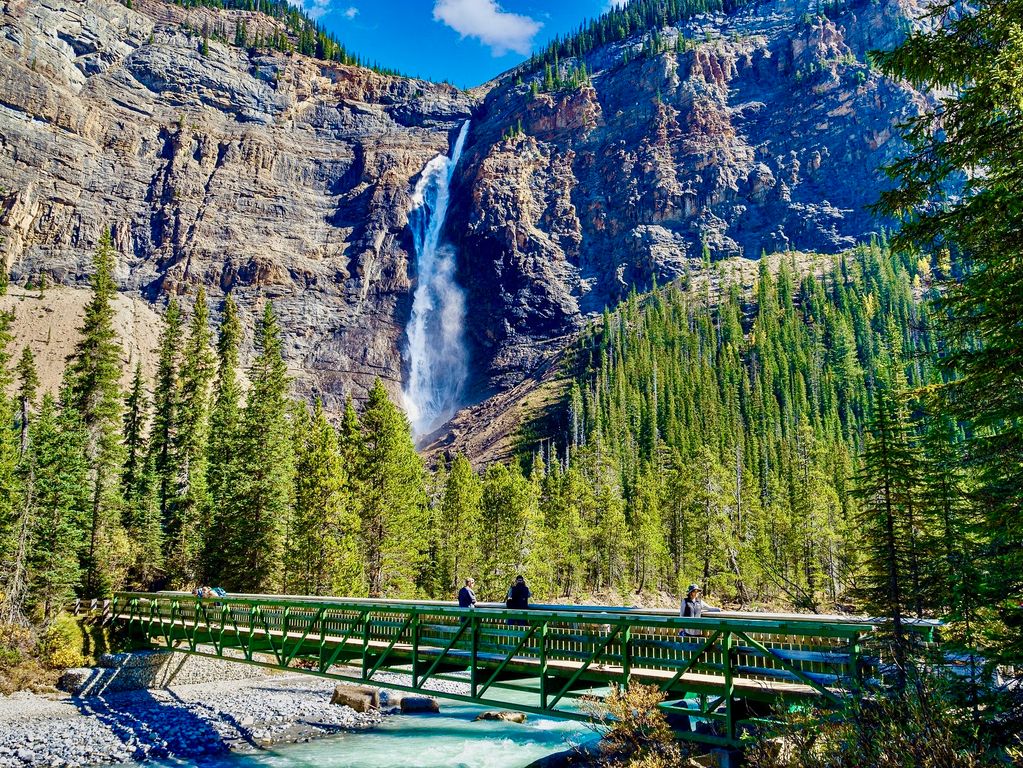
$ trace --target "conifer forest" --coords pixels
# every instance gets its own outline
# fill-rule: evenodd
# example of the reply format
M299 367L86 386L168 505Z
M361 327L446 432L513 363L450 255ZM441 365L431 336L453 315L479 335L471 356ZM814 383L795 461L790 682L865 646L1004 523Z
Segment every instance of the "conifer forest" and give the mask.
M356 53L344 35L370 29L368 7L264 0L31 0L1 5L4 50L0 94L0 288L0 340L0 693L23 687L12 670L37 659L53 675L93 654L51 652L76 600L109 599L115 592L189 592L216 586L231 594L454 601L469 578L479 601L504 604L516 575L524 577L532 605L625 607L676 613L698 586L712 611L816 615L878 628L870 647L848 651L857 702L836 718L814 706L780 709L770 727L792 754L752 736L745 757L757 768L962 767L1021 765L1023 753L1023 0L917 3L863 0L761 4L740 0L638 0L594 4L593 17L557 34L515 3L427 1L425 22L515 63L474 89L410 78ZM599 766L682 766L665 723L652 716L687 667L660 692L613 687ZM489 37L451 20L467 6L528 34L526 42ZM68 341L40 331L68 296L85 301ZM126 331L126 306L136 327L158 317L153 350ZM663 641L680 644L712 635L684 629ZM726 673L727 729L733 743L731 671ZM823 687L797 670L789 682Z

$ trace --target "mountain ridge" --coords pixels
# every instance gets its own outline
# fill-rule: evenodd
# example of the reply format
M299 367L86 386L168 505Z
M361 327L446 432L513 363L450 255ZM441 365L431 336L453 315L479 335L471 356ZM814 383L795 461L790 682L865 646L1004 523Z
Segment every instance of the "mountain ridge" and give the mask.
M926 97L881 77L864 63L866 49L895 42L918 8L913 2L853 3L824 15L810 15L807 2L764 2L730 15L701 13L674 28L651 31L591 51L583 61L560 61L567 86L545 89L542 70L518 82L515 72L468 91L293 54L238 46L194 34L208 15L249 13L137 0L131 9L109 0L38 0L5 4L0 119L0 175L9 187L0 198L0 249L12 281L83 284L91 251L105 226L114 231L120 289L158 304L172 296L188 306L199 284L207 289L215 313L226 290L241 306L248 342L264 301L273 300L286 330L285 351L300 395L320 397L336 413L347 396L361 400L377 376L397 398L407 371L402 351L416 273L408 220L414 183L430 158L447 152L461 122L474 118L464 158L454 176L447 236L458 247L458 277L467 291L467 325L474 369L465 400L473 403L523 383L599 312L628 294L702 270L704 245L712 258L788 248L837 252L877 230L864 210L880 177L871 170L902 147L895 124L919 110Z

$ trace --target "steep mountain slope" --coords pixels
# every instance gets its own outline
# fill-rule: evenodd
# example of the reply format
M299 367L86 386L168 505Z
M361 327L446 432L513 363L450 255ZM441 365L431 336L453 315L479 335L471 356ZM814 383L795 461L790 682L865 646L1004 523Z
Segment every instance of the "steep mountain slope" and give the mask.
M234 292L250 330L264 300L273 299L286 332L286 355L300 392L321 394L333 410L348 393L360 398L377 375L397 394L407 373L401 354L416 272L408 223L415 183L431 157L447 152L463 120L474 118L465 154L455 175L447 235L459 248L459 277L466 289L473 372L467 401L502 392L542 369L592 314L620 300L633 285L642 289L701 268L704 242L711 256L747 256L789 247L834 254L878 229L866 208L882 182L875 168L900 148L895 125L920 110L922 95L880 77L864 63L867 50L896 42L917 10L913 0L854 1L823 16L806 0L754 4L729 16L707 14L589 52L584 63L564 58L548 85L543 69L518 71L471 93L266 48L246 48L203 37L194 30L217 29L230 41L239 23L265 37L283 33L278 20L244 11L176 6L159 0L135 0L131 9L111 0L13 0L0 4L0 252L14 281L82 284L100 231L111 226L120 258L117 276L123 290L158 304L175 295L187 306L203 284L215 308L226 291Z
M577 328L582 318L620 300L634 285L645 290L655 277L661 284L700 267L704 243L713 259L734 254L751 258L788 248L829 253L842 251L880 228L868 209L885 181L877 169L903 146L896 126L919 112L924 98L906 85L882 78L867 63L867 51L896 44L920 10L909 1L851 2L819 16L817 3L785 0L749 5L732 15L701 14L679 25L595 50L583 60L561 60L561 79L583 83L557 86L558 72L526 71L504 78L487 96L461 174L461 196L453 233L462 244L464 280L478 315L503 321L473 326L485 382L502 387L516 382L540 360L553 341Z
M186 30L225 25L230 39L235 21L246 18L250 32L273 30L276 21L264 16L205 8L184 9L155 0L138 0L132 9L108 0L21 0L2 4L0 50L0 247L13 280L81 284L101 230L111 226L120 259L117 276L123 289L157 302L174 295L189 303L197 285L205 285L214 302L232 290L251 326L264 299L273 299L287 331L287 355L301 391L322 393L333 406L344 393L362 394L379 375L397 392L402 374L398 349L409 309L410 271L407 223L412 181L432 156L447 150L450 135L470 114L470 99L448 86L379 75L368 70L271 51L252 51L210 40L204 57L200 37Z

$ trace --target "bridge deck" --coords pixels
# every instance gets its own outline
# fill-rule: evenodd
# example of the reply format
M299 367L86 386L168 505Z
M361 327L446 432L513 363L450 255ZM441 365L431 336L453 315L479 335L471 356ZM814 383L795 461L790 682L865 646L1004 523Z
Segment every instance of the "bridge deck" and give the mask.
M190 595L119 593L113 603L112 618L155 646L341 679L356 677L360 681L409 690L429 690L431 682L468 669L467 695L445 695L470 702L509 704L495 697L494 689L510 689L536 696L530 703L516 705L525 710L578 719L586 716L575 702L580 696L600 696L607 686L635 680L658 685L667 696L666 708L717 726L683 735L696 740L736 745L740 718L768 714L769 705L813 698L842 706L857 692L861 672L860 643L873 624L796 619L712 617L695 619L607 611L462 609L441 605L272 597L198 599ZM374 679L379 672L395 668L409 671L409 686Z

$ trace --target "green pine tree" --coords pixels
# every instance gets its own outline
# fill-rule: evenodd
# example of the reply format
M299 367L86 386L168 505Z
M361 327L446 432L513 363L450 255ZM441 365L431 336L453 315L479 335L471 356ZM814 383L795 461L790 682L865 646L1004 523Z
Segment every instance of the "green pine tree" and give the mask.
M18 382L18 389L15 407L17 414L17 446L6 445L3 450L5 455L13 449L17 451L17 461L15 473L9 480L17 483L17 509L11 509L11 529L4 559L3 608L8 623L17 623L23 615L26 592L28 560L31 543L30 539L34 513L33 485L34 475L30 436L32 410L37 394L39 380L30 346L25 345L16 369ZM10 338L5 329L0 336L0 343L7 344ZM0 438L14 440L13 433L9 438L5 435Z
M28 572L29 605L36 616L47 619L62 611L67 601L82 587L83 567L93 561L83 556L89 549L95 505L95 472L89 461L89 432L73 407L69 405L60 410L52 395L46 393L33 424L30 451L33 479L33 522Z
M155 457L149 450L147 438L150 405L143 378L141 363L137 363L131 386L125 401L124 428L124 439L126 458L122 475L122 493L126 501L124 524L129 536L131 551L127 582L132 588L150 589L164 576L163 525L157 495L157 486L155 474Z
M452 461L447 474L440 505L437 528L437 542L435 562L437 597L449 599L455 595L466 577L477 577L482 553L481 523L482 505L482 482L464 455L458 453Z
M241 422L241 388L238 378L239 355L242 333L237 307L229 294L224 302L217 346L218 369L210 421L210 430L207 451L207 482L211 503L210 522L206 529L204 545L204 570L208 581L219 582L226 566L223 559L224 545L228 538L232 524L229 502L235 490L235 479L239 472L239 446Z
M147 435L149 402L144 383L141 362L137 362L130 389L126 397L123 420L125 460L122 476L122 494L128 505L129 516L139 500L140 479L144 472L147 453Z
M294 477L294 455L291 429L288 422L288 392L290 381L282 355L280 328L271 303L267 302L258 333L257 355L249 371L251 386L242 421L237 458L229 485L231 490L225 505L226 528L224 546L227 561L220 580L232 591L253 592L270 592L281 589L284 572L284 550L286 527L291 511Z
M29 439L30 413L35 404L40 383L33 352L30 346L26 345L23 349L16 368L18 384L18 396L17 400L19 428L19 454L23 456L28 449Z
M300 430L296 460L296 476L294 528L288 559L292 576L288 586L302 594L349 596L359 596L365 592L359 517L353 510L352 495L337 433L328 420L318 399L311 415L307 411L297 426Z
M425 470L421 459L416 452L406 417L390 400L381 382L377 380L372 387L361 421L364 438L364 456L360 478L362 531L366 550L367 574L370 596L414 597L428 545L427 502L425 491Z
M985 577L980 583L962 584L988 605L997 605L1001 627L990 628L1001 640L1006 658L1014 663L1023 657L1023 641L1012 627L1023 620L1023 504L1023 415L1019 363L1023 356L1023 326L1019 321L1019 307L1023 297L1023 254L1015 212L1023 205L1023 193L1018 182L1023 150L1016 138L1023 108L1023 82L1019 70L1021 13L1016 3L986 3L950 18L941 5L929 11L925 26L892 51L874 55L882 71L894 78L951 94L908 125L905 135L910 150L886 169L896 184L880 196L879 211L904 218L895 246L923 247L945 262L961 254L954 269L943 269L945 280L937 299L940 328L946 348L939 362L949 382L942 386L942 409L969 427L970 443L967 454L976 472L977 487L972 492L983 520L983 545L978 551Z
M123 502L120 491L120 479L124 460L121 439L121 348L113 323L115 312L113 304L117 289L114 278L115 258L110 231L105 231L101 238L93 260L92 297L86 307L83 323L79 330L80 338L69 360L65 374L64 409L77 413L86 431L91 506L87 544L83 552L83 594L90 597L107 595L122 578L127 558L127 543L121 523Z
M149 456L153 468L157 503L164 531L164 558L172 576L179 579L187 578L183 537L187 535L183 513L177 494L179 472L178 441L180 426L180 411L181 387L180 380L182 319L177 301L171 297L164 313L163 324L158 350L157 372L153 398L153 419L149 445Z
M861 471L858 476L857 495L861 502L860 523L865 537L867 577L864 593L869 607L892 619L891 643L900 688L905 682L909 644L905 626L914 598L910 580L911 563L912 515L919 491L917 483L920 461L912 442L904 411L889 381L881 380L876 387Z
M178 429L175 448L178 477L176 496L181 525L179 552L183 578L193 584L200 574L202 549L211 510L211 500L208 485L208 445L210 432L211 390L216 369L205 290L199 287L181 365L180 377L181 387Z

